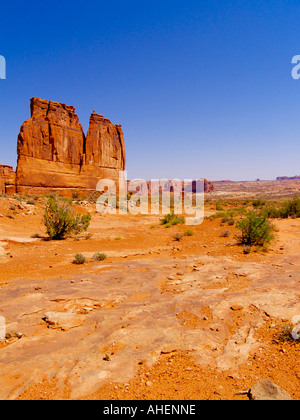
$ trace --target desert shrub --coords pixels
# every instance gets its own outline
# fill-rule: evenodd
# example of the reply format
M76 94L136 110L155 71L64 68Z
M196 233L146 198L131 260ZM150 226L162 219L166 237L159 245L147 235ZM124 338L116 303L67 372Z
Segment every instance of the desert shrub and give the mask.
M95 253L92 259L95 261L104 261L107 257L105 253Z
M296 194L292 200L288 200L283 203L279 211L279 217L283 218L296 217L300 217L300 199Z
M229 219L227 223L229 226L233 226L235 223L234 219Z
M35 205L36 203L34 199L33 198L26 201L28 202L25 202L29 205Z
M77 234L87 230L90 224L91 216L89 213L85 215L75 214L70 200L55 196L49 196L47 204L45 210L43 219L45 224L48 236L53 240L61 240L67 238L73 234Z
M174 214L174 212L170 213L172 214L167 214L164 218L160 219L160 223L166 227L167 228L168 228L174 225L180 224L184 224L185 221L183 216L179 216Z
M174 239L177 241L181 241L183 239L184 235L180 233L176 233L174 236Z
M79 253L75 255L73 262L73 264L80 265L84 264L86 261L86 257Z
M266 204L266 201L262 200L264 199L259 198L258 199L254 199L252 202L253 207L257 208L262 207Z
M221 220L221 223L227 223L230 219L227 215L225 218L224 216Z
M270 204L266 204L262 210L261 208L260 214L265 217L274 219L276 218L280 218L281 216L281 210L277 208L274 204L268 203Z
M190 229L186 229L184 233L185 236L193 236L194 235L194 231Z
M16 206L13 204L10 205L10 210L13 211L17 210L16 209Z
M298 336L299 328L297 332L293 330L296 329L297 331L297 326L292 324L293 323L288 323L285 325L281 326L280 330L279 330L276 335L275 333L274 340L276 343L281 342L287 342L300 343L300 339L294 336L294 332L296 332Z
M251 250L252 249L250 245L243 245L243 253L246 254L250 254Z
M242 207L236 207L238 208L233 208L229 210L223 211L218 211L212 215L208 217L209 220L222 219L222 222L222 223L226 223L227 222L223 222L223 220L226 220L227 221L228 219L233 220L234 217L241 215L246 215L248 210Z
M231 235L231 231L229 229L225 229L227 230L222 231L220 235L222 237L226 238L230 236Z
M217 202L216 205L216 210L219 211L223 211L224 209L221 203L219 202Z
M241 231L241 235L236 236L237 240L242 244L245 245L254 246L252 245L264 246L270 243L274 239L274 235L275 227L266 217L252 210L247 217L237 222L236 227Z

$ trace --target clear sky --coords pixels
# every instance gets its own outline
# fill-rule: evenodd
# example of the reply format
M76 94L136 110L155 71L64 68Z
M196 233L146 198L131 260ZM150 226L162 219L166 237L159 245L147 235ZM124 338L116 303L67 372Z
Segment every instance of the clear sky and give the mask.
M234 180L273 179L279 176L300 174L300 81L292 78L292 57L300 53L300 0L243 0L239 1L219 0L139 0L81 1L33 0L26 2L17 0L1 2L0 55L5 57L7 65L7 80L0 80L0 163L16 166L17 137L21 124L30 116L29 99L34 96L74 106L85 131L87 131L90 114L95 110L117 124L122 124L126 143L128 179L176 178L180 179L205 177L210 180L230 179Z

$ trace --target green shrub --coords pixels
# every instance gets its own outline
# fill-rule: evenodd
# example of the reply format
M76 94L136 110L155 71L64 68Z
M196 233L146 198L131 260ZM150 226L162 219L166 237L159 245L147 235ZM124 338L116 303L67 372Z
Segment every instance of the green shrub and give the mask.
M162 219L160 219L160 223L166 227L167 228L168 228L174 225L180 224L184 224L185 221L183 216L179 216L174 214L174 212L171 212L173 213L167 215Z
M77 234L87 230L90 224L91 216L89 213L85 215L75 214L70 200L55 196L50 196L47 203L44 214L44 224L45 224L48 236L53 240L61 240L67 238L73 234Z
M194 235L194 231L190 229L186 229L184 233L185 236L193 236Z
M177 241L181 241L183 239L184 235L180 233L176 233L174 236L174 239Z
M216 205L216 210L219 211L223 211L224 209L220 202L217 202Z
M262 207L266 204L266 201L262 200L264 199L259 198L252 201L252 203L253 207L257 208Z
M243 250L244 254L250 254L251 250L251 246L247 245L243 245Z
M229 229L225 229L227 230L222 231L220 235L220 237L228 238L231 234L231 231Z
M95 253L92 259L95 261L103 261L107 258L106 254L102 253Z
M85 263L86 261L86 257L79 253L75 255L73 262L73 264L81 265Z
M274 239L274 235L275 227L266 217L252 210L247 217L237 222L236 227L241 231L241 235L236 236L237 240L242 244L245 245L254 246L252 245L264 246L270 243Z
M288 200L283 203L281 208L279 211L279 217L283 218L296 217L300 217L300 199L296 194L292 200Z
M294 342L299 343L300 341L300 340L295 340L293 336L293 333L294 327L292 324L288 324L283 326L275 337L278 341L283 342Z

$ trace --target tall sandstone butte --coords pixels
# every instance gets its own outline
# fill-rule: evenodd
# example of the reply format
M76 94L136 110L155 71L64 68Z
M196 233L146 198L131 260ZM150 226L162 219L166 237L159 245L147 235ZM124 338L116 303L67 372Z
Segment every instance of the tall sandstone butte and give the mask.
M19 133L17 150L18 154L18 161L16 173L16 189L18 194L40 194L54 191L63 192L83 192L87 190L95 191L98 180L104 178L118 180L120 171L125 171L126 161L124 138L121 126L112 124L109 120L98 114L94 111L90 118L90 125L87 136L85 136L74 107L33 97L31 101L31 118L24 122Z

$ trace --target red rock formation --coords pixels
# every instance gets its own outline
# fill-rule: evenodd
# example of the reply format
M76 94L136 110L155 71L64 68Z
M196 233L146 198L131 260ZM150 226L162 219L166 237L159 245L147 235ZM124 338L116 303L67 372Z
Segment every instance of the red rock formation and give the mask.
M113 125L109 119L105 119L94 111L90 118L90 123L85 144L85 153L83 159L83 164L81 170L81 175L84 177L90 188L95 189L94 181L95 179L104 178L118 180L119 175L119 171L124 171L126 165L125 146L123 133L121 125Z
M16 189L15 188L15 173L12 167L5 165L0 165L0 193L3 194L11 194L15 193Z
M95 190L99 179L108 177L118 179L119 170L125 170L125 151L124 140L121 126L114 126L109 120L105 119L94 112L90 120L90 128L86 139L74 107L55 102L33 98L31 98L31 118L24 122L18 137L18 162L16 174L16 182L17 192L23 194L38 194L52 191L69 192L75 191L80 192L87 190Z

